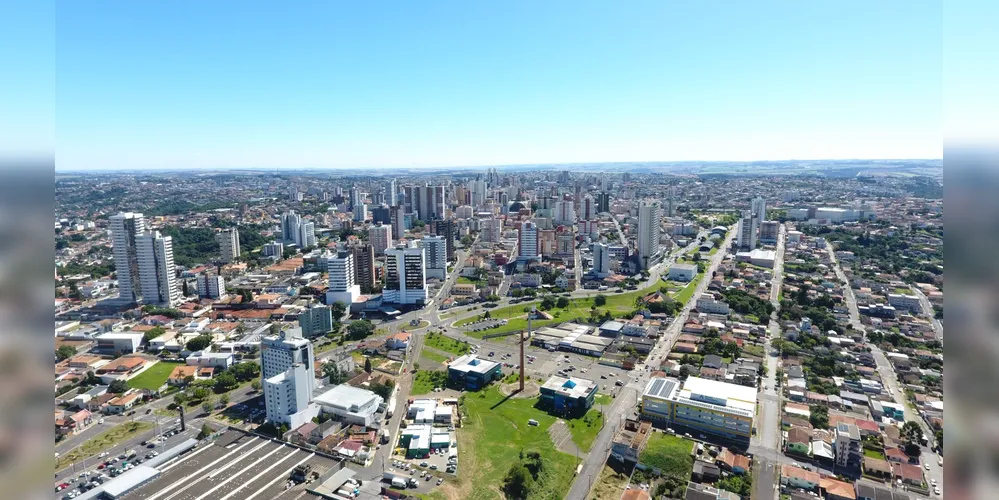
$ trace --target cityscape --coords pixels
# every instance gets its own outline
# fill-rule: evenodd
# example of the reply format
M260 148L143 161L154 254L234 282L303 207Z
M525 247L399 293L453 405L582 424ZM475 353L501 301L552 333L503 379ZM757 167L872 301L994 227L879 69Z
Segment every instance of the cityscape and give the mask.
M387 172L383 175L313 171L201 171L57 174L55 236L56 497L145 499L264 498L566 498L570 499L737 498L924 499L942 496L943 399L942 166L928 161L790 162L775 167L803 174L746 173L719 175L690 166L662 165L568 170L554 166Z

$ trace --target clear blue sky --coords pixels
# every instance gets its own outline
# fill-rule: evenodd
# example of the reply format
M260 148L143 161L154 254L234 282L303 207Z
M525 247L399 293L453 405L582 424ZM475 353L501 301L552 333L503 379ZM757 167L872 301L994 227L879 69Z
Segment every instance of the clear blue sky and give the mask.
M939 0L867 1L584 2L578 1L316 2L214 1L60 2L56 14L56 133L58 169L209 167L399 167L571 162L833 158L940 158L942 149L942 26Z

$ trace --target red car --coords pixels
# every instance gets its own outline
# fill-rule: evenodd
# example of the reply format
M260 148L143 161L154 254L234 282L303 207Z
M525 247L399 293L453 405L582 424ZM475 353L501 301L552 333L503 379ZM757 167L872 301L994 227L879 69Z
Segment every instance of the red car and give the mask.
M101 464L96 468L100 469L104 469L105 468L105 464L101 463L103 464Z
M62 483L59 486L64 489L69 487L71 485L68 483L64 483L66 482Z

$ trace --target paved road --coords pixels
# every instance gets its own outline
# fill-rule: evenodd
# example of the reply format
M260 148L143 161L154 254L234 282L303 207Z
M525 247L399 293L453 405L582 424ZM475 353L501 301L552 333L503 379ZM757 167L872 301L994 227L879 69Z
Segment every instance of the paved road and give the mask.
M598 477L609 453L611 441L624 420L634 414L634 408L640 395L651 377L651 369L659 366L671 349L682 328L683 320L696 303L697 297L706 289L715 270L721 262L726 252L720 249L713 257L706 271L705 277L700 281L695 291L647 357L645 362L639 363L631 373L629 382L622 389L612 405L605 426L597 436L580 472L566 496L566 500L585 500L592 488L594 479ZM668 259L651 269L650 278L657 280L660 272L664 269L668 269L668 264L685 248L673 253ZM727 250L736 232L730 229L721 248Z
M939 340L943 341L943 326L941 321L933 317L934 315L934 310L932 305L920 289L916 287L912 287L914 292L919 298L923 312L929 319Z

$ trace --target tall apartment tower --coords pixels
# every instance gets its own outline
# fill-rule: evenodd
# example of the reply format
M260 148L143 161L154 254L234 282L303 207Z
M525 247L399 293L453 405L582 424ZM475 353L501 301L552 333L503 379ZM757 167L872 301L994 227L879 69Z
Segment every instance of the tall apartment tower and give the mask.
M447 242L443 236L426 236L420 240L420 245L425 251L425 261L426 277L429 278L445 279L446 277L448 263L447 252Z
M312 343L307 339L303 338L300 331L296 329L281 331L278 335L262 337L260 346L261 354L262 379L266 380L287 371L296 363L309 367L314 367L314 353ZM310 376L307 380L308 394L312 394L315 387L314 377Z
M743 212L739 224L737 236L737 243L740 249L754 250L756 246L756 240L755 221L752 212L748 210Z
M751 209L753 216L756 229L760 226L762 222L766 220L766 210L767 206L766 201L763 197L754 197L751 202Z
M370 226L368 230L369 234L368 241L374 249L374 252L377 256L383 254L391 246L393 241L390 227L383 225Z
M587 194L582 197L580 205L581 220L587 220L587 221L596 219L597 208L595 199L591 195Z
M286 243L297 243L298 241L300 232L299 227L301 223L301 217L292 210L290 210L281 216L282 240Z
M610 197L609 193L605 192L600 192L597 197L597 213L605 213L610 212Z
M491 243L499 242L502 234L502 219L486 219L482 221L481 226L482 228L480 236L480 240L483 242L493 242Z
M356 272L355 261L353 253L348 251L340 251L336 256L327 260L328 277L328 290L326 295L327 303L341 302L350 307L360 294L360 286L356 280Z
M299 324L304 338L311 338L331 332L333 321L331 308L326 306L312 304L309 308L302 311L299 315Z
M666 199L666 215L669 217L675 217L676 201L676 187L671 185L667 188Z
M216 239L220 246L221 259L223 263L232 263L236 258L240 257L240 246L239 233L236 228L231 228L220 232L216 234Z
M180 292L178 288L172 248L172 238L168 236L163 236L157 231L150 231L136 237L135 241L140 280L140 287L143 303L171 306L180 302Z
M599 277L605 277L611 274L610 263L610 253L609 246L601 243L594 243L592 250L593 261L592 270L593 274Z
M198 296L202 298L218 299L226 295L225 281L223 277L207 273L203 273L198 275L196 279Z
M425 185L427 186L405 186L405 203L406 213L417 212L419 219L425 221L446 217L446 207L444 186Z
M312 365L306 366L302 363L296 363L287 370L272 377L264 377L262 385L264 396L266 420L275 424L284 424L291 428L296 428L309 421L319 413L319 406L312 403L312 394L315 384Z
M383 292L383 297L386 302L409 305L420 305L426 302L428 294L426 286L425 265L425 249L400 246L386 250L386 282Z
M315 226L313 222L309 221L306 221L299 224L299 228L298 237L296 241L297 245L301 248L312 247L318 243L315 234Z
M661 211L658 203L653 202L651 203L643 203L639 209L638 240L638 249L639 262L643 269L649 269L657 260L660 253Z
M396 179L393 178L386 182L385 187L385 202L388 206L393 207L398 204L397 195L398 192L397 187Z
M353 258L355 279L362 291L374 289L375 285L374 258L374 252L372 244L362 244L349 247Z
M569 201L559 201L555 203L554 212L554 219L556 224L565 225L571 225L575 223L576 216L573 202Z
M536 224L530 221L524 221L520 228L518 238L518 260L525 261L538 259L540 256L538 228Z
M118 281L119 293L119 300L124 303L138 303L141 299L141 295L139 269L136 251L136 237L145 231L144 215L140 213L123 212L110 217L110 225L113 251Z
M401 205L390 207L390 221L392 229L392 236L397 239L402 239L405 235L406 225L405 221L406 215L405 207Z
M433 229L435 234L444 238L446 242L446 250L447 260L450 262L455 262L455 235L457 230L454 221L450 219L446 219L442 220L435 220Z

